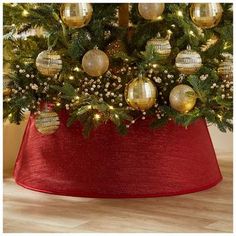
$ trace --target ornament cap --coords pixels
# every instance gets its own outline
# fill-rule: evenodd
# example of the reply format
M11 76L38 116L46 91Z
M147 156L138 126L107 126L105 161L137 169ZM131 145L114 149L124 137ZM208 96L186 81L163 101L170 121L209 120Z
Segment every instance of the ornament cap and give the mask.
M93 49L98 50L99 49L97 45L95 45Z
M142 79L143 77L143 73L141 71L138 75L138 79Z
M190 45L188 43L187 48L187 50L191 50L192 49Z

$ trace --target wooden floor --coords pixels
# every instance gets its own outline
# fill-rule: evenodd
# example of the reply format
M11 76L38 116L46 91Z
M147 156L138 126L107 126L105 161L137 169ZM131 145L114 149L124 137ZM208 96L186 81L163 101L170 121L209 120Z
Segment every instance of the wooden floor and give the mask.
M219 156L219 162L224 178L223 182L212 188L201 192L179 196L169 197L138 199L103 199L81 198L58 196L40 193L28 190L16 185L13 180L9 178L4 180L4 232L10 233L31 232L51 233L82 232L186 232L232 232L232 155Z

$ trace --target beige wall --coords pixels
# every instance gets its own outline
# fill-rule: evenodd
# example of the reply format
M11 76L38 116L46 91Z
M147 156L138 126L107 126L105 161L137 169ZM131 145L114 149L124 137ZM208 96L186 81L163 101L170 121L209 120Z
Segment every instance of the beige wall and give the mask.
M3 153L4 161L4 176L11 176L13 170L15 159L17 155L21 141L27 121L27 119L20 124L21 125L9 124L9 122L5 122L3 130L3 139L4 149ZM209 129L215 149L217 154L226 153L232 153L233 147L233 137L232 133L222 133L214 126L210 126Z

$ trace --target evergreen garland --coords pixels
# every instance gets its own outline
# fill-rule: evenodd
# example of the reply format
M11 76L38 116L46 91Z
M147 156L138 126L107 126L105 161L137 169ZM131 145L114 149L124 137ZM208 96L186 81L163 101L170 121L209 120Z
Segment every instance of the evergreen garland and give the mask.
M110 120L116 125L121 134L125 134L129 125L139 118L146 116L157 117L149 124L153 128L157 128L165 124L170 119L186 127L200 117L205 117L209 123L216 124L221 131L232 130L233 102L232 93L232 83L227 83L218 76L217 69L222 58L222 53L233 53L233 19L232 4L226 3L222 5L224 11L220 24L212 29L199 29L192 21L189 14L190 4L175 4L171 3L165 4L165 10L159 21L147 21L138 14L137 4L131 4L130 17L131 27L123 28L118 26L118 13L119 4L93 4L93 18L87 26L79 29L72 29L66 26L60 19L60 4L25 4L5 3L3 15L4 25L4 66L10 65L10 72L6 75L10 80L9 86L12 90L11 95L4 98L4 119L8 118L12 122L19 124L24 116L24 111L28 110L36 114L40 109L40 102L45 101L55 103L55 110L59 111L66 108L69 112L68 126L78 120L84 125L84 135L88 136L91 130L101 124ZM153 79L156 83L159 94L157 99L158 105L144 113L130 109L120 94L124 94L124 87L130 80L138 76L140 71ZM108 72L99 78L92 78L82 71L81 66L82 56L96 45L101 50L105 51L108 45L117 39L122 40L127 50L118 52L110 57L110 68ZM189 84L194 90L198 97L196 107L186 114L181 114L170 107L168 99L171 89L180 83ZM42 51L47 49L51 47L62 56L63 68L60 74L54 78L49 78L40 74L35 65L36 56ZM191 45L192 49L200 53L203 63L201 69L193 75L187 76L183 75L174 67L176 55L187 47L187 45ZM169 35L171 47L171 55L165 60L153 52L152 48L145 49L146 43L149 39L155 36L158 32L164 37ZM42 27L43 35L30 34L30 30ZM90 92L89 88L96 83L97 93ZM213 37L218 38L215 44L208 46ZM106 96L107 92L115 95L111 100L111 95ZM83 94L86 87L88 94ZM158 70L153 66L158 64ZM202 50L205 46L206 50ZM116 86L120 83L120 87Z

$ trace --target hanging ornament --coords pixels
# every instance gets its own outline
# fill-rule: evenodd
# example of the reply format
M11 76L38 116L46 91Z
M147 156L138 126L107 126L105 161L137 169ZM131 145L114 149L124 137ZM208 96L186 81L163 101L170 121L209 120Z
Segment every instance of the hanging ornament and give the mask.
M163 57L168 57L170 55L171 51L171 46L168 39L166 38L161 38L161 36L159 32L156 37L151 39L147 41L146 47L146 51L148 47L152 46L155 53L156 53Z
M53 77L61 71L62 67L62 63L61 56L54 51L50 50L46 50L44 51L43 51L37 56L36 61L36 66L38 70L41 74L46 76Z
M218 69L218 73L221 78L226 80L231 81L233 80L233 58L232 54L226 53L224 53L223 56L225 58L224 61L222 61L219 65Z
M112 42L109 44L108 45L106 48L105 53L110 57L111 57L116 54L122 52L126 51L125 50L125 46L124 44L121 40L117 39L119 40L116 40Z
M158 17L161 16L165 8L165 4L163 3L139 3L138 6L138 10L140 14L144 19L149 20L157 20Z
M10 96L12 91L11 88L7 87L8 88L4 88L3 91L3 95L4 97L9 96Z
M80 28L86 26L90 21L92 17L93 9L91 4L89 3L65 3L61 5L60 14L63 21L66 25L72 28Z
M200 54L195 51L191 50L191 47L188 45L186 50L181 51L177 56L176 59L175 64L178 70L182 73L188 75L192 74L198 71L199 69L202 65L202 60Z
M223 13L223 9L220 3L192 3L190 9L190 15L192 20L197 26L202 28L205 29L209 29L214 27L218 25L221 19Z
M43 134L47 134L46 135L54 133L59 127L60 123L60 121L57 113L49 110L47 109L41 112L41 113L36 116L35 121L35 126L38 131Z
M9 85L11 81L11 80L7 74L3 74L3 96L6 97L4 96L9 96L11 95L11 91L12 91L10 87L9 86Z
M195 105L196 101L196 93L190 86L182 84L174 87L171 91L169 97L170 106L174 109L182 113L186 113L190 111Z
M137 110L141 110L142 111L147 110L153 106L155 104L157 95L157 91L156 87L152 81L148 78L144 77L140 74L139 76L126 85L125 92L125 99L128 105Z
M108 69L109 65L109 59L107 55L102 51L97 48L93 48L95 49L90 50L83 56L82 61L82 66L84 71L89 75L95 77L100 76L105 73Z

